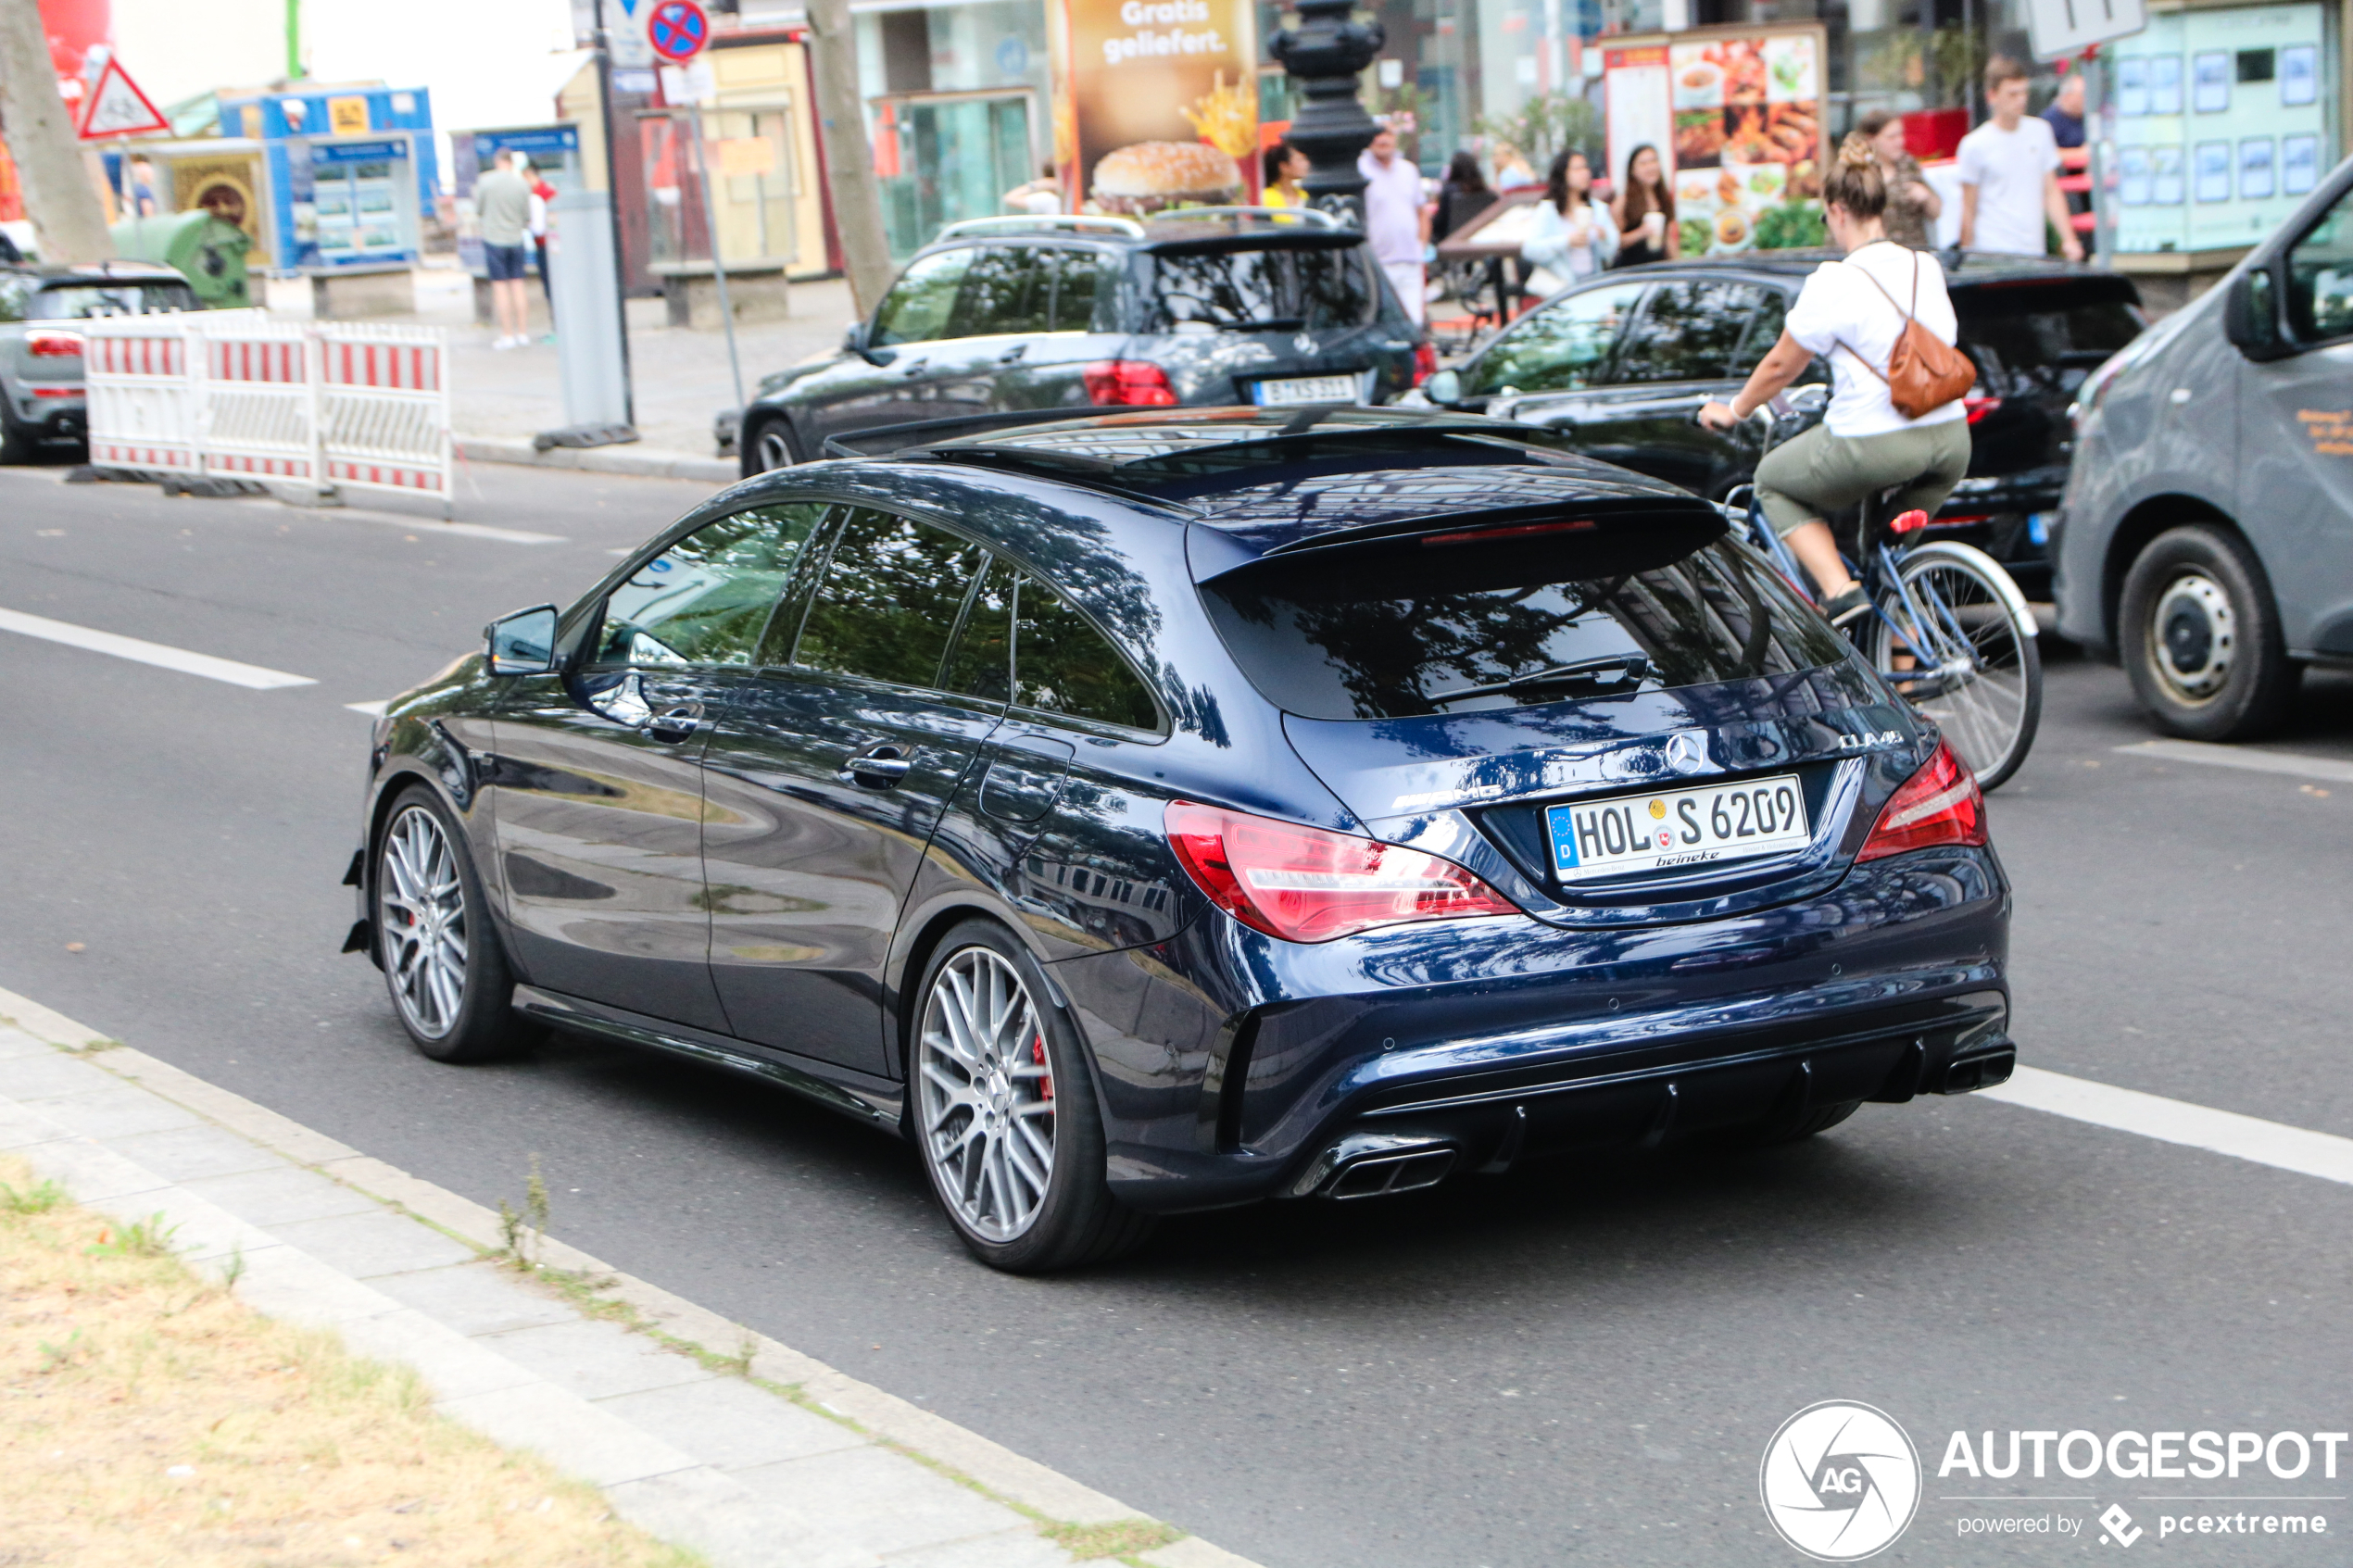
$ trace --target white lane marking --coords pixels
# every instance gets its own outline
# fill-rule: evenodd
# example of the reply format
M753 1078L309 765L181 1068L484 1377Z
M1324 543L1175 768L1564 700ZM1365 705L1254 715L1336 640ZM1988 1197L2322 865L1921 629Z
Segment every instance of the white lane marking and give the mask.
M271 689L318 684L313 679L6 609L0 609L0 629L253 689Z
M2353 761L2231 746L2164 738L2114 747L2115 751L2126 755L2353 784Z
M347 703L343 705L346 709L375 718L381 718L386 710L390 698L378 700Z
M296 508L293 509L309 511L321 521L357 521L398 527L419 533L421 540L428 536L454 535L522 545L566 544L569 536L483 524L443 521L425 517L348 506L319 508ZM273 505L270 496L245 498L254 504Z
M2029 1067L2020 1066L2007 1083L1978 1092L1984 1097L2095 1124L2347 1185L2353 1185L2353 1139Z

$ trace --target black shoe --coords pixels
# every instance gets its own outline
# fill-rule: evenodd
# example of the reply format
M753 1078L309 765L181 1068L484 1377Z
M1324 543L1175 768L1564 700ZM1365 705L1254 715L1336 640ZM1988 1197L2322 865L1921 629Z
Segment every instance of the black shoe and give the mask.
M1834 627L1843 627L1867 613L1871 608L1869 599L1861 585L1856 585L1829 600L1822 607L1822 612Z

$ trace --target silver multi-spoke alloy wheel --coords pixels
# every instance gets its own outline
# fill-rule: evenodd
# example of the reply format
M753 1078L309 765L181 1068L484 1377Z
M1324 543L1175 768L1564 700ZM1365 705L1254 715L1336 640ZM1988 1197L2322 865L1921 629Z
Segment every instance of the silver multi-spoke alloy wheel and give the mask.
M919 1135L941 1193L964 1228L989 1242L1010 1242L1030 1230L1046 1200L1054 1170L1056 1107L1043 1022L1030 991L1012 962L988 947L973 946L957 952L937 971L924 1006L919 1038Z
M761 426L755 441L756 460L762 472L794 466L795 458L789 436L782 423L772 420Z
M421 1036L438 1041L457 1025L465 995L469 934L464 886L454 851L438 819L422 806L409 805L398 811L384 836L378 879L382 957L395 1000L409 1027Z

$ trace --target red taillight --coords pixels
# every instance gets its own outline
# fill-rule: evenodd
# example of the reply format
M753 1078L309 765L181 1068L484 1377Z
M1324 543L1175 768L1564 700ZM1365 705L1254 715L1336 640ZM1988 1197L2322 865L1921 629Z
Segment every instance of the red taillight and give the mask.
M30 355L35 358L82 358L84 353L84 338L81 333L66 331L35 329L27 332L24 340Z
M1097 406L1174 406L1179 400L1163 368L1148 361L1120 360L1099 361L1085 368L1081 375L1090 401Z
M1891 797L1856 859L1861 862L1937 846L1983 847L1988 841L1983 797L1974 776L1941 739L1933 755Z
M1966 396L1962 399L1967 421L1973 426L2001 407L2003 400L1997 396L1975 395Z
M1411 384L1418 387L1440 369L1438 354L1433 344L1425 341L1416 345L1414 352L1415 367Z
M1448 860L1401 847L1208 806L1173 800L1165 809L1165 826L1172 847L1188 872L1214 903L1253 929L1288 941L1321 943L1378 925L1518 912L1516 907L1466 870Z

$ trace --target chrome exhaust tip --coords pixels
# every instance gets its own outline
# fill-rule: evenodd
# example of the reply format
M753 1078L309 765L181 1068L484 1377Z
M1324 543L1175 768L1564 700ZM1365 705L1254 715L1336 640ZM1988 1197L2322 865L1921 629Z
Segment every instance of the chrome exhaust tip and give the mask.
M1436 1185L1451 1173L1460 1152L1453 1144L1424 1135L1359 1132L1343 1136L1313 1160L1289 1191L1291 1198L1317 1196L1339 1201L1416 1191Z

